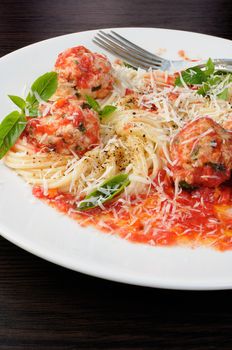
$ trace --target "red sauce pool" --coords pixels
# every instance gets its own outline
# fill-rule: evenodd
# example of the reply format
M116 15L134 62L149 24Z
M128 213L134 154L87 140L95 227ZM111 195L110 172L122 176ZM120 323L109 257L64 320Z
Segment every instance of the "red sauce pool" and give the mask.
M133 242L138 242L158 246L171 246L178 245L195 247L202 246L210 246L222 251L232 249L232 187L229 185L219 187L215 189L209 188L203 188L190 192L182 191L175 199L175 192L173 187L162 174L163 178L159 180L162 184L162 201L158 193L159 187L154 186L150 190L148 194L135 198L131 197L129 206L127 200L123 198L107 204L104 211L98 208L82 212L76 210L76 202L73 195L61 193L55 190L50 190L47 195L43 194L43 189L34 186L33 194L37 197L45 201L52 206L76 220L83 226L91 225L102 231L113 234L116 234L123 238Z

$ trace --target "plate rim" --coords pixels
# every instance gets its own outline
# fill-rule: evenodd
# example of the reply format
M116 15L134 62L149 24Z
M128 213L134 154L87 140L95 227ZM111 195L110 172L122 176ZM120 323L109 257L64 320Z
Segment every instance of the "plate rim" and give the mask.
M138 27L130 26L128 27L115 27L99 28L87 30L84 30L76 32L72 32L67 34L63 34L53 37L34 42L34 43L27 45L8 53L0 57L0 61L15 53L25 49L25 48L29 48L40 43L49 42L47 41L52 40L76 34L83 33L95 32L101 30L112 30L118 29L122 30L145 29L151 29L168 31L175 32L186 33L209 37L227 41L232 43L232 40L230 39L225 38L208 34L198 32L181 30L177 29L166 28L154 27Z

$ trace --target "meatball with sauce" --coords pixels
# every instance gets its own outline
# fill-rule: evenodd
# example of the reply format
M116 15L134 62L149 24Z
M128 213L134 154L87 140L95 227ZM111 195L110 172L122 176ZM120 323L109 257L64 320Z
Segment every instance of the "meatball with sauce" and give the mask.
M29 119L24 134L30 143L34 145L38 149L43 149L49 151L53 150L61 154L70 154L74 152L79 155L83 155L87 151L91 149L99 143L99 131L100 127L99 120L97 113L89 109L85 102L76 100L75 98L63 98L47 105L40 105L40 109L41 117Z
M55 64L55 70L58 74L59 87L66 84L66 88L69 86L75 88L77 96L91 95L94 98L103 98L107 96L113 87L112 67L108 59L103 55L97 53L93 53L83 46L79 46L70 48L65 51L60 53Z
M232 133L224 129L218 124L208 117L202 117L186 125L173 139L170 148L170 152L171 158L174 164L172 168L174 179L177 179L185 185L215 187L219 185L230 178L232 166Z

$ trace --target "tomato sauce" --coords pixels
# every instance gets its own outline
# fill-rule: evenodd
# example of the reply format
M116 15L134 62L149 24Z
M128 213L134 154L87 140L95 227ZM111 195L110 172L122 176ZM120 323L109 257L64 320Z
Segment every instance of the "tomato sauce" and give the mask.
M184 50L179 50L178 53L179 57L184 60L186 61L195 62L199 61L199 59L193 59L189 58Z
M83 226L91 225L102 231L113 234L117 234L121 237L133 242L142 243L158 246L172 246L177 245L195 247L202 246L213 247L222 251L232 249L232 188L230 183L213 189L204 187L195 190L191 192L181 191L176 195L175 190L170 180L164 172L160 172L157 178L154 182L154 186L148 190L147 194L143 194L138 197L132 196L128 199L122 198L106 204L104 204L105 210L97 208L82 212L77 210L76 205L76 199L73 195L60 192L56 190L51 190L45 195L42 188L34 187L33 192L36 197L46 201L47 203L76 220Z

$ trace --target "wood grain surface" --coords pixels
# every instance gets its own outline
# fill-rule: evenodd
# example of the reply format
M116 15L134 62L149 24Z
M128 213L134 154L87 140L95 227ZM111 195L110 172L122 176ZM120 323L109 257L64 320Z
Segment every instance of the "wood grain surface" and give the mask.
M172 349L179 350L183 349L210 350L232 349L232 291L200 292L169 291L131 286L98 279L67 270L38 258L24 251L0 237L0 350L42 349L46 350L117 349ZM88 0L44 1L34 0L26 1L0 0L0 56L26 45L55 36L78 31L98 28L124 26L160 27L200 32L232 39L232 0L153 0L104 0Z

